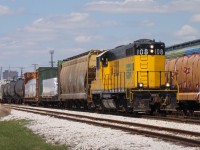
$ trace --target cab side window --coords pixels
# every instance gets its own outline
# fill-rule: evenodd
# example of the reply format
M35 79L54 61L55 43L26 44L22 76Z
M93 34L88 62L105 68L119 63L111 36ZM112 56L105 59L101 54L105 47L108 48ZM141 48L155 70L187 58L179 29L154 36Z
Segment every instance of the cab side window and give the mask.
M103 67L107 67L108 65L108 58L104 57L102 57L102 65Z

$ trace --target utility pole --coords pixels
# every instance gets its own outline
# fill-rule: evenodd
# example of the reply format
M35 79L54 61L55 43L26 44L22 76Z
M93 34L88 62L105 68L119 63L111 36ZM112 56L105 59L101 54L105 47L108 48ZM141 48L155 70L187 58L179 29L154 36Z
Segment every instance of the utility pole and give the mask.
M1 65L0 72L0 80L4 79L2 77L2 67Z
M24 67L20 67L21 71L21 78L23 78L23 71Z
M8 76L7 80L11 80L10 71L11 73L10 64L9 66L8 72Z
M34 67L34 71L36 71L37 67L38 64L32 64Z
M52 68L53 66L53 62L54 64L53 58L54 50L50 50L49 52L51 56L51 61L50 62Z

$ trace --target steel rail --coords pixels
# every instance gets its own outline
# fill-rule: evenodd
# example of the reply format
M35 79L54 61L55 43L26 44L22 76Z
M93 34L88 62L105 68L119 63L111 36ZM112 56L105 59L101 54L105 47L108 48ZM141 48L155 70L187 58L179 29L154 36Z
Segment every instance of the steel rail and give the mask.
M174 129L148 125L144 124L140 124L131 122L127 122L115 120L99 118L92 117L80 115L71 114L67 113L61 113L61 112L37 109L34 108L35 109L31 110L32 108L23 108L11 107L14 109L27 112L34 113L42 115L46 115L51 116L57 118L69 120L78 122L85 123L98 126L107 127L114 129L120 130L134 134L144 135L150 137L157 138L169 141L174 142L187 146L193 146L198 147L200 146L200 142L199 140L191 139L183 137L177 136L177 132L179 134L191 135L195 136L200 137L200 133L198 132L194 132L183 130ZM150 131L144 130L147 129L147 128L160 131L160 130L170 132L174 134L170 135L172 134L161 133L154 131ZM144 128L146 129L131 128L126 126L122 126L122 125L135 126L142 128ZM107 122L102 122L105 121Z

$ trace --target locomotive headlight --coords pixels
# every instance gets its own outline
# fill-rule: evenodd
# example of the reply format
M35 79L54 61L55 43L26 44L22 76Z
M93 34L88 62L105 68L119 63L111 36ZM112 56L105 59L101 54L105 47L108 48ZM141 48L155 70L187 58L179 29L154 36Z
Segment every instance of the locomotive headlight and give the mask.
M150 53L154 53L154 50L152 49L151 48Z
M138 83L138 87L141 88L143 88L143 83Z
M165 87L166 86L168 89L170 87L170 83L166 83Z
M154 45L150 45L150 48L153 49L154 47Z

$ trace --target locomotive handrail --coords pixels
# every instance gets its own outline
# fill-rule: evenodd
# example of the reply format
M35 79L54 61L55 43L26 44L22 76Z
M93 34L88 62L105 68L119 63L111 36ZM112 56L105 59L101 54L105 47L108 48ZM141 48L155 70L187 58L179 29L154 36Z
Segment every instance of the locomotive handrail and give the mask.
M178 100L179 103L179 86L177 81L175 77L173 76L171 76L172 80L175 82L177 89L176 99Z
M149 77L150 73L159 73L159 75L160 79L159 77L160 85L160 89L162 86L162 73L165 73L165 76L167 72L167 78L166 76L167 82L169 82L171 86L172 82L172 79L171 81L172 76L172 72L170 71L137 71L137 83L134 85L138 85L139 83L139 73L147 73L146 80L147 80L146 87L149 88ZM170 80L170 81L167 80L171 79ZM169 74L169 78L168 76Z

